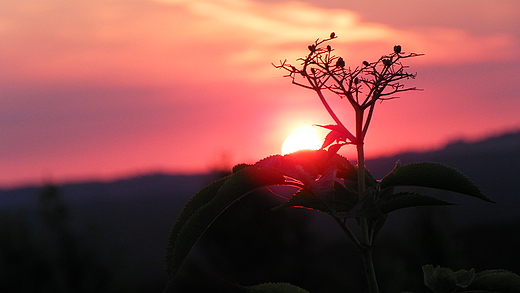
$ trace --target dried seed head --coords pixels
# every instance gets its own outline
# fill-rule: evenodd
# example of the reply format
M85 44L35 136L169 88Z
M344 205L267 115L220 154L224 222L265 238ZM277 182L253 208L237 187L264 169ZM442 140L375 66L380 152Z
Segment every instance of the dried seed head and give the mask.
M345 62L342 57L339 57L336 63L336 66L339 67L343 67L345 66Z
M315 52L316 48L316 46L314 45L309 45L308 48L311 52Z
M370 65L368 61L363 61L363 65L365 66L369 66Z
M327 45L327 51L329 51L329 53L332 49L333 48L329 45Z
M330 35L331 40L332 39L336 37L335 33L333 31Z
M395 45L394 48L394 52L397 54L401 53L402 48L401 47L400 45Z
M392 62L390 59L383 59L382 61L385 66L391 66Z

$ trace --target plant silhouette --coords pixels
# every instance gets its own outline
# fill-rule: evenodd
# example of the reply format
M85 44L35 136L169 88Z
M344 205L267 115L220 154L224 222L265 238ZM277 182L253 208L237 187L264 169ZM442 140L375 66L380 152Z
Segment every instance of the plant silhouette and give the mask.
M394 46L392 52L372 62L364 61L352 68L347 66L345 59L334 54L335 50L329 43L338 37L332 32L328 38L309 44L307 56L297 59L300 64L294 65L284 60L274 67L287 71L293 84L315 92L335 124L320 126L329 130L321 149L316 151L301 151L286 155L276 155L265 158L251 165L241 164L234 167L232 174L216 181L204 188L187 202L171 231L167 247L168 287L173 282L188 254L200 237L222 212L246 195L260 189L273 190L273 186L283 186L291 189L283 194L286 198L285 202L272 209L276 211L292 207L309 209L321 212L331 217L353 244L363 258L362 270L366 276L368 292L377 293L379 289L373 257L376 240L390 213L410 207L452 204L443 200L420 193L407 187L429 188L452 192L493 203L469 178L456 170L440 163L424 162L402 165L398 160L394 169L381 179L377 181L365 166L365 139L377 104L395 98L397 93L418 90L414 87L406 87L403 82L415 78L416 74L407 72L406 59L421 56L421 54L405 52L400 45ZM472 270L455 272L450 269L425 265L423 269L425 285L434 292L517 292L520 287L520 276L504 271L485 271L477 274ZM285 283L276 283L242 287L247 292L308 292L301 288ZM353 112L354 128L349 130L328 102L330 98L340 98ZM357 161L355 165L337 152L348 145L356 147Z

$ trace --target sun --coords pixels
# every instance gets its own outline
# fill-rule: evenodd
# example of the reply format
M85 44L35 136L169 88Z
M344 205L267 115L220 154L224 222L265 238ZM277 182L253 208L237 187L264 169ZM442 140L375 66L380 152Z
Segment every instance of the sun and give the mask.
M322 145L322 142L315 128L311 126L300 126L291 134L286 138L282 146L282 155L283 155L295 152L299 150L303 150L307 149L314 150L320 149Z

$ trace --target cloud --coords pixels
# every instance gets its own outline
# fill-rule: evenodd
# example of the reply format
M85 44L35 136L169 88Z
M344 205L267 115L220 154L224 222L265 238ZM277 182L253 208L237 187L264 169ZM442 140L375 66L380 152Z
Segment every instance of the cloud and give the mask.
M207 27L211 27L207 34L199 38L215 40L215 46L221 48L226 55L231 64L245 64L268 60L270 56L286 55L287 56L301 56L306 45L316 38L326 38L330 32L335 31L340 37L335 43L349 56L362 58L361 54L377 56L395 44L402 43L412 50L428 54L428 63L457 63L478 62L483 59L504 59L512 56L512 48L517 46L517 40L512 36L505 34L496 34L477 36L458 28L444 27L439 25L426 27L411 27L405 26L397 28L378 23L363 22L355 12L343 9L327 9L296 2L264 3L247 0L201 0L197 1L171 0L158 0L164 3L169 3L182 7L191 14L190 20L202 19Z
M333 44L347 59L358 62L363 58L376 58L397 43L413 51L429 54L422 62L435 63L477 62L482 59L502 59L510 57L517 40L506 34L475 36L460 29L447 27L395 28L384 24L363 22L355 12L343 9L326 9L296 2L265 3L248 0L208 0L96 1L74 2L59 0L42 2L30 0L21 2L13 1L3 7L0 18L0 37L3 42L1 59L11 74L6 79L65 80L72 78L116 81L122 83L144 83L158 85L169 82L198 83L204 80L224 79L233 80L239 79L262 80L274 77L269 63L286 58L297 58L305 54L305 46L318 38L325 38L334 30L340 37Z

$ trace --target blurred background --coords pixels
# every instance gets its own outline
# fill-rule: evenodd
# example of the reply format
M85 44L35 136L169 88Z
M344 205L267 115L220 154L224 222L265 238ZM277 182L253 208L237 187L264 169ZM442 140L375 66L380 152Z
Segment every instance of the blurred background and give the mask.
M339 37L330 44L351 68L362 64L363 60L377 60L381 55L391 53L394 45L400 44L405 52L424 53L422 57L408 59L409 71L418 73L417 79L408 81L406 86L417 86L425 91L404 93L378 107L367 141L367 156L376 157L405 151L431 150L457 139L475 140L519 129L520 117L517 112L519 104L520 42L519 1L421 1L404 0L399 2L359 1L147 0L123 0L72 2L64 0L36 1L3 1L0 16L0 186L11 187L41 183L44 178L60 183L90 179L110 179L152 171L195 173L208 170L226 155L231 163L252 162L268 155L279 153L282 142L297 126L332 123L314 93L291 85L284 72L271 65L285 59L292 63L307 54L309 44L334 32ZM331 100L346 125L352 125L350 110L345 101Z
M380 240L379 276L390 292L422 290L421 264L429 263L465 269L505 268L520 273L518 253L518 188L514 178L518 173L519 149L520 3L514 0L484 1L379 1L127 0L72 2L63 0L37 1L3 1L0 18L0 287L14 292L159 292L165 283L164 251L169 230L186 200L206 184L226 173L235 163L249 163L279 152L283 141L297 126L332 123L313 94L295 86L271 65L285 59L293 63L307 53L307 45L334 32L339 37L330 44L351 68L391 52L394 45L400 44L404 51L426 54L409 60L409 71L419 75L407 85L425 89L401 94L400 99L384 102L377 109L366 143L369 169L380 178L400 159L405 163L426 160L441 162L459 169L473 179L496 204L481 203L449 195L460 207L415 209L396 214ZM336 292L337 288L364 289L364 277L351 268L361 264L356 252L330 221L310 211L296 209L275 213L268 210L278 200L262 192L246 198L224 214L202 239L184 267L176 289L180 292L230 292L233 281L246 286L265 281L289 281L315 292ZM343 100L331 100L347 126L354 123ZM347 149L342 154L350 158L353 153Z
M199 175L149 174L107 182L91 182L0 190L0 286L14 292L161 292L166 283L165 252L169 231L186 201L206 184L229 171L216 169ZM514 183L520 161L520 132L471 143L462 141L454 142L438 150L426 152L410 152L369 160L366 165L378 179L391 170L399 158L403 164L421 161L443 162L459 170L471 178L496 204L489 203L455 193L436 192L432 190L415 190L458 204L450 207L425 207L402 210L391 214L376 243L375 252L376 267L381 286L390 292L428 292L422 283L421 265L430 264L459 269L505 269L520 273L518 246L520 242L520 196L520 186ZM363 274L361 257L333 220L318 212L294 208L274 212L269 210L283 202L279 197L263 190L245 197L226 210L206 232L192 251L171 288L171 292L240 292L238 287L268 282L292 282L312 292L364 292L366 282Z

